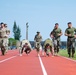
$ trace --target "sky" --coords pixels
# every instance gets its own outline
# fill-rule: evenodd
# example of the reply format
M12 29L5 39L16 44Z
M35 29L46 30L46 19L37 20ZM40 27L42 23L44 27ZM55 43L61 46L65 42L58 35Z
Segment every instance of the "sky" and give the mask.
M9 28L11 32L9 37L12 37L13 39L13 31L12 33L13 29L12 30L14 22L15 20L18 27L19 26L21 30L21 40L26 39L26 23L28 22L29 27L28 30L28 37L29 41L33 41L37 31L39 31L41 34L44 41L46 39L51 37L49 35L52 30L53 30L55 23L59 23L59 28L61 28L63 33L63 35L61 37L61 41L66 41L67 39L66 35L65 37L64 34L66 27L67 29L67 24L68 22L72 22L73 27L76 27L76 0L0 0L0 22L3 22L8 24L8 28Z

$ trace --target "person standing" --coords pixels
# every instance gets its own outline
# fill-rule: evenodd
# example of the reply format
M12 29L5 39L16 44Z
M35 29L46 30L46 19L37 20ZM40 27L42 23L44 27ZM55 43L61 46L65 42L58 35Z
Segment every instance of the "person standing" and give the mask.
M2 55L5 55L5 51L4 40L3 38L4 34L3 27L4 29L4 23L2 21L0 29L0 46Z
M0 23L0 49L3 56L4 54L2 50L2 35L1 37L2 29L1 31L2 25L4 23Z
M5 55L8 45L7 42L8 44L8 40L7 39L10 32L9 32L5 26L7 25L3 23L1 23L1 27L0 32L1 30L0 36L1 34L1 40L0 45L1 43L1 49L2 55Z
M75 44L76 32L76 28L72 27L72 23L70 22L66 23L68 24L68 27L65 31L65 36L67 36L67 49L69 56L70 57L74 57L75 49Z
M57 55L58 51L59 53L60 43L60 38L62 34L62 30L59 28L59 24L57 22L54 27L54 28L50 34L50 38L51 37L53 41L54 51L54 55Z
M8 38L9 38L10 31L7 26L7 24L4 24L4 26L6 31L5 35L6 34L4 39L5 43L5 47L7 53L8 50L8 46L9 42Z
M38 55L39 54L41 43L42 39L42 35L41 37L40 32L37 32L37 33L34 38L35 43L35 47L37 51Z

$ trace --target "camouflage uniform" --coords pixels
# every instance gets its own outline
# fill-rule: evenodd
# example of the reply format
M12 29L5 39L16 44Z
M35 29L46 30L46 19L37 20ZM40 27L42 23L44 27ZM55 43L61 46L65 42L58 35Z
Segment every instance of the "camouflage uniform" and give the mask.
M35 43L35 47L37 50L37 52L39 52L41 44L42 36L40 35L35 35L35 39L34 37Z
M53 56L52 45L53 47L52 43L52 39L51 41L49 38L45 40L44 43L44 47L43 45L44 51L47 53L45 54L49 56L49 52L51 52Z
M71 56L71 52L72 54L72 58L74 56L75 50L75 40L74 36L76 31L76 28L72 27L73 28L67 28L65 31L65 33L69 35L70 34L72 36L68 36L67 41L67 46L69 57Z
M23 54L23 49L25 53L28 54L31 52L31 49L29 45L27 44L29 43L25 43L23 47L22 48L21 54L22 52Z
M59 52L60 44L60 38L59 34L63 31L59 28L55 29L55 27L51 33L54 37L52 38L54 47L54 52L57 53Z
M27 43L31 51L31 48L32 50L31 45L29 41L24 39L24 41L23 39L20 43L20 47L19 52L21 57L22 55L22 54L25 48L25 44ZM25 52L27 53L27 49Z
M8 49L8 32L10 32L7 28L3 27L5 28L1 28L1 39L0 37L1 41L1 47L2 55L6 54L5 53Z
M52 42L49 38L45 40L44 43L44 47L45 47L47 43L52 47Z
M0 49L3 49L2 48L2 44L3 46L2 41L1 32L2 32L0 27ZM2 50L1 50L2 54L3 55L4 55Z
M4 34L5 30L4 32L2 28L0 30L0 35L1 35L0 39L0 43L2 55L5 55L5 49L6 51L5 46L4 36L3 38Z
M8 37L9 39L10 30L7 28L5 28L6 32L5 38L4 39L6 43L5 42L6 46L5 44L6 53L8 50L8 46L9 42Z

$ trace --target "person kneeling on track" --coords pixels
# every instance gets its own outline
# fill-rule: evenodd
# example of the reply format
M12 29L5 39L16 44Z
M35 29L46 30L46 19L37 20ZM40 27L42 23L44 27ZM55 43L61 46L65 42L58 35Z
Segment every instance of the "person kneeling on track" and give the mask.
M44 45L44 50L47 56L51 55L50 54L50 51L53 56L54 54L54 50L53 49L52 42L49 38L45 40Z
M45 50L43 51L45 51L47 56L49 56L49 52L51 52L51 47L49 43L48 42L45 46Z
M28 55L31 51L31 49L28 44L29 43L25 43L22 48L21 51L21 55L23 52L23 51Z

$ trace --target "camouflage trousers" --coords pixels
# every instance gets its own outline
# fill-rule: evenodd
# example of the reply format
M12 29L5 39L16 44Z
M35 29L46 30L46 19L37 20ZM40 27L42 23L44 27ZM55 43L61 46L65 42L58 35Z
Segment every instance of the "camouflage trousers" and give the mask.
M35 47L37 51L38 52L39 52L41 44L40 42L35 42Z
M2 55L3 55L7 52L8 48L8 38L1 38L0 40L0 44Z
M31 52L31 48L30 47L24 48L26 47L19 47L19 52L21 55L24 51L27 55L28 54Z
M75 52L75 39L73 38L68 38L67 41L67 49L69 56L72 52L73 55Z
M7 53L8 49L8 42L9 44L8 38L3 38L3 45L5 48Z
M60 44L60 40L54 40L53 42L54 48L54 52L57 53L59 52Z

